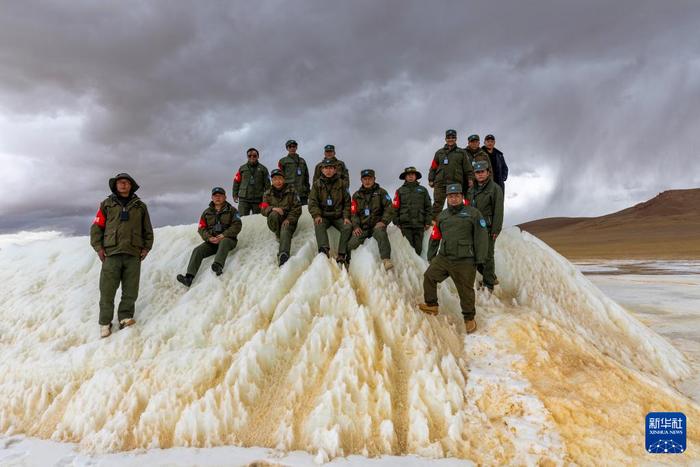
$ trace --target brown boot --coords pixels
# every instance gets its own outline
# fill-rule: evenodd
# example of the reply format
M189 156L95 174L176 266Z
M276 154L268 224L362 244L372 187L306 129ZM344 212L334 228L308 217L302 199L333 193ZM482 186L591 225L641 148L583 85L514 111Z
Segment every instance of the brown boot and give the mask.
M475 319L473 319L469 320L465 319L465 325L467 334L470 334L476 331L477 327L477 325Z
M132 318L128 318L120 321L119 326L119 328L120 330L134 325L136 321Z
M383 265L386 271L391 270L394 266L391 260L392 259L383 259Z
M419 309L423 312L430 315L437 315L439 311L439 307L438 304L426 304L423 303L419 304Z
M103 338L109 337L111 334L111 324L109 325L100 325L100 337Z

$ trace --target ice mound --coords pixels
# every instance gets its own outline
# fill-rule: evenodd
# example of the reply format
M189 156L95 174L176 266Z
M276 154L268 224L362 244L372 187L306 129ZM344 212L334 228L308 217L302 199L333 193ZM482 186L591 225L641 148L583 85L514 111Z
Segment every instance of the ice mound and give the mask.
M481 464L588 464L609 463L668 462L679 459L644 454L644 417L648 411L684 411L689 420L700 420L700 408L675 389L675 383L690 372L682 354L604 295L564 259L534 237L513 228L504 232L497 243L496 259L501 285L495 296L477 295L479 332L465 337L454 286L449 280L440 287L441 316L429 318L417 311L426 261L416 255L394 227L389 228L395 269L387 273L380 266L377 244L372 239L355 252L348 272L316 253L310 217L304 215L293 243L293 258L280 270L276 264L276 242L260 216L246 217L239 244L220 278L211 273L207 260L189 291L173 279L185 269L191 249L200 241L193 225L157 228L155 247L143 265L135 326L100 341L97 327L99 262L86 237L64 238L0 250L0 434L19 434L78 443L87 453L162 447L239 445L311 452L319 462L346 455L415 454L431 458L455 457ZM685 460L700 459L700 430L691 423Z

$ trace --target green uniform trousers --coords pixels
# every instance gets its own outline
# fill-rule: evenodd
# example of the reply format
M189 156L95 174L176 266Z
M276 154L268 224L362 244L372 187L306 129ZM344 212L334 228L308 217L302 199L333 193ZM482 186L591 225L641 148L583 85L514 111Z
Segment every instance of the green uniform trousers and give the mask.
M126 254L115 254L106 257L102 265L99 284L100 292L100 308L99 325L110 325L114 315L114 301L117 289L122 285L122 294L118 309L118 321L134 317L135 305L138 296L139 288L141 258Z
M446 197L446 185L442 185L434 184L433 201L433 219L436 219L438 215L442 212L445 203Z
M477 266L478 272L482 274L484 283L489 289L493 289L496 280L495 267L494 251L495 241L491 236L489 232L489 238L488 253L487 258L484 264Z
M261 211L260 205L261 201L254 201L239 199L238 205L238 209L241 216L246 216L252 214L259 214Z
M462 313L465 319L474 319L475 315L475 297L474 284L476 272L476 268L472 259L468 259L457 261L452 261L441 255L436 255L431 261L429 266L424 274L424 299L427 304L438 304L437 284L443 281L449 277L452 278L458 292Z
M194 249L191 255L187 270L187 274L194 276L196 275L203 260L209 256L216 255L214 262L218 263L223 267L225 264L227 256L231 250L233 250L237 244L237 240L229 238L224 238L217 244L213 244L209 242L204 242Z
M286 226L282 226L283 222L280 215L275 212L271 212L267 218L267 223L268 227L276 236L279 242L279 247L278 254L285 253L290 254L292 238L296 229L296 224L290 224Z
M416 253L420 256L422 252L424 235L425 231L423 227L419 227L415 228L411 227L400 227L403 236L407 239L409 243L414 249Z
M338 248L338 254L347 254L347 245L352 233L352 224L344 224L343 218L331 219L322 217L322 222L314 227L318 248L330 248L329 240L327 232L328 228L335 227L340 232L340 236Z
M363 229L361 236L356 236L352 234L348 242L348 251L351 251L359 247L368 238L372 237L377 241L381 259L390 259L391 255L391 247L386 229Z

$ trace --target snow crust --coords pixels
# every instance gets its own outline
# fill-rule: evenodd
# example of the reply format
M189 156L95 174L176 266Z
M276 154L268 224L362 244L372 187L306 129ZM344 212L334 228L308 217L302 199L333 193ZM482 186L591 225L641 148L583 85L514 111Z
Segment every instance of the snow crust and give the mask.
M101 341L97 326L99 261L84 236L2 248L0 261L0 435L18 434L77 444L84 453L99 453L175 447L258 446L282 452L306 451L319 463L343 456L416 455L429 458L459 458L480 464L597 463L603 451L612 464L665 459L645 453L643 423L647 411L684 411L689 419L700 419L700 408L675 388L691 372L683 355L593 286L577 269L539 240L514 228L504 231L497 243L496 260L500 284L494 296L477 293L477 334L465 336L454 285L448 280L439 289L441 315L426 317L415 308L422 298L422 274L428 263L414 254L397 229L390 227L394 271L383 271L374 239L355 251L348 271L316 253L311 221L306 213L293 240L293 258L280 270L276 264L276 242L260 216L245 217L239 244L220 278L211 273L207 259L189 291L173 279L184 271L192 248L200 242L193 225L157 228L155 247L143 265L135 326ZM699 459L700 430L691 426L685 459Z

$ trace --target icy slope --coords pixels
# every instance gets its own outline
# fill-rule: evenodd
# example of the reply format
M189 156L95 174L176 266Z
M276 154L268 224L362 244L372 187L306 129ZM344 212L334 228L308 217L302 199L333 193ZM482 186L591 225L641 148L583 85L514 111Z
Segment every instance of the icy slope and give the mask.
M504 232L497 245L497 267L501 285L496 297L478 296L478 333L465 338L458 310L458 300L451 280L440 287L441 317L425 317L414 306L422 298L422 273L426 266L392 226L390 233L396 269L388 273L380 267L376 242L370 241L355 252L349 272L316 253L311 220L306 213L293 243L293 257L281 270L275 265L276 242L260 216L244 217L244 231L222 277L215 277L206 260L190 291L173 280L185 267L191 250L199 241L193 225L157 229L155 247L143 265L136 326L100 341L97 326L99 262L83 236L2 249L0 256L0 431L80 443L84 450L102 452L154 447L238 445L309 451L320 460L351 454L374 455L412 453L429 457L457 457L485 464L554 462L598 463L602 452L610 462L674 461L644 454L643 418L648 411L684 411L690 420L700 419L700 409L673 388L674 381L686 377L689 369L681 354L593 287L575 268L534 237L514 229ZM684 459L700 459L698 424L692 425Z

